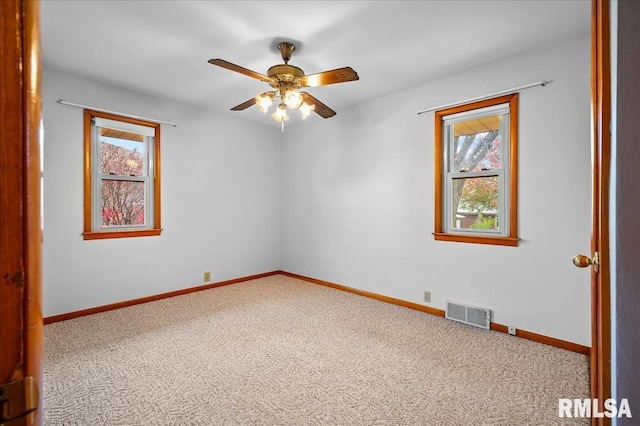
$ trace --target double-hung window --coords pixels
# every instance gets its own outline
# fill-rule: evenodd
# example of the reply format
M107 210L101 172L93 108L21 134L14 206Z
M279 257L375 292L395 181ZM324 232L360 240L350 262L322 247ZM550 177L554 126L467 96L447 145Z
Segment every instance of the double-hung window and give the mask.
M85 150L84 239L97 239L159 235L161 231L160 222L160 126L156 123L89 110L85 110Z
M517 231L517 94L504 96L435 112L436 185L435 240L441 240L514 246L518 244Z

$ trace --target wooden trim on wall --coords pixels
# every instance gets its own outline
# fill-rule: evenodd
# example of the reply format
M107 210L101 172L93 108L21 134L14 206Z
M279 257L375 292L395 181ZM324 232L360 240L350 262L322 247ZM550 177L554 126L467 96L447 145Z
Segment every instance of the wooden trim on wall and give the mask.
M159 233L162 231L161 218L161 133L160 131L161 127L159 123L157 123L156 134L154 137L154 183L153 187L154 221L153 229Z
M92 150L91 143L91 115L90 111L85 109L83 112L83 154L84 162L83 169L84 183L83 192L84 196L83 217L83 227L84 233L90 233L92 230L92 217L91 213L92 209L92 203L91 190L92 184L91 180L92 168L91 154Z
M510 183L509 228L509 238L519 240L518 235L518 163L518 150L519 142L518 138L519 132L519 93L514 93L509 102L510 108L510 137L509 152L510 174Z
M278 270L270 272L199 286L151 296L111 304L44 318L44 323L48 324L107 311L191 293L276 275L281 275L328 287L384 302L423 312L445 318L445 310L435 308L412 302L350 287L289 272ZM589 347L523 330L517 329L517 336L526 339L582 354L589 355L590 351ZM491 330L508 334L508 326L492 322L490 326Z
M82 234L84 240L98 240L102 239L125 238L141 237L152 236L157 236L161 235L162 229L144 229L146 230L118 231L107 231L85 232Z
M391 297L381 295L376 293L365 291L342 285L308 277L284 271L279 271L279 273L283 275L312 283L321 285L348 292L354 294L393 304L424 312L441 317L445 317L445 311L440 309L434 308L411 302Z
M96 307L57 315L44 318L44 324L48 324L68 320L79 317L108 311L136 305L195 292L201 291L224 286L266 277L279 274L279 271L274 271L263 273L204 285L174 291L116 303Z
M2 0L0 6L0 113L0 202L0 386L29 377L38 395L28 394L38 400L29 400L29 408L33 404L37 409L22 417L12 418L10 404L21 405L19 395L6 395L0 390L1 409L0 420L5 424L42 425L43 399L42 385L43 337L42 299L41 158L41 55L40 32L40 2L28 0Z
M443 189L444 173L443 148L443 136L442 116L435 112L434 115L434 129L435 133L434 138L434 184L435 182L434 194L435 198L434 203L434 236L439 234L444 236L443 217L443 204L444 187Z
M43 385L43 323L42 300L42 243L43 239L42 226L41 188L42 184L41 151L41 139L40 134L42 102L41 93L41 38L40 1L21 1L23 42L22 47L23 86L24 130L24 184L22 197L24 205L24 256L25 266L24 301L24 375L33 377L39 390L39 402L37 411L29 415L28 420L32 426L41 425L43 421L44 398Z
M519 245L520 238L514 237L516 238L499 236L494 237L485 235L476 235L444 233L433 233L435 240L442 241L461 242L468 243L492 245L510 246L515 247Z
M3 280L0 284L0 334L2 349L0 359L0 384L20 379L24 376L23 365L23 293L25 237L23 199L26 192L23 179L25 155L24 90L21 66L23 62L22 41L22 18L21 1L6 2L0 2L0 36L2 40L0 47L0 64L2 68L2 77L0 81L0 119L3 127L0 133L0 241L0 276Z
M590 355L590 347L559 339L543 335L520 329L517 329L516 336L529 340L567 350L579 353L586 355ZM508 326L492 322L491 325L491 330L497 331L508 334Z
M365 291L342 285L283 271L279 271L280 274L305 281L329 287L362 296L389 303L420 311L441 317L445 317L445 311L437 308L430 307L415 303L371 292ZM529 340L586 355L590 355L590 347L585 346L520 329L517 329L516 336ZM508 326L497 323L491 322L490 326L491 330L508 334Z
M592 0L591 63L592 137L592 239L591 243L592 255L599 251L600 259L600 266L598 274L591 267L592 329L591 377L591 397L598 400L600 404L611 397L611 307L609 234L609 195L611 151L611 113L610 0ZM611 425L611 419L605 418L593 418L593 425Z

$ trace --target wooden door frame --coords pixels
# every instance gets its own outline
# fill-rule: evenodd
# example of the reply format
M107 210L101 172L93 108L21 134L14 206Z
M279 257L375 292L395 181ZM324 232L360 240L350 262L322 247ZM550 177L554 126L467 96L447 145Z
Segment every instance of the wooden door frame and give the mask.
M32 425L41 425L43 421L43 372L42 368L43 354L42 268L42 243L43 239L42 196L41 128L42 124L41 73L40 0L22 0L23 56L23 119L25 155L24 160L24 206L25 214L23 234L25 243L25 302L24 321L25 375L34 377L39 391L39 407L32 419Z
M591 70L592 78L591 92L592 106L592 155L593 161L592 212L593 216L591 248L592 254L599 253L600 263L598 273L592 267L591 278L592 321L591 376L591 397L598 399L602 411L602 405L606 399L611 398L611 355L610 266L609 233L609 196L611 149L610 125L611 121L610 31L609 10L611 0L592 0ZM592 425L611 425L611 420L605 417L592 419Z
M2 311L4 326L2 335L11 338L3 342L2 376L0 382L18 381L30 376L35 381L39 394L38 410L10 424L42 425L42 368L43 348L42 282L41 157L40 136L41 114L41 84L40 7L39 0L2 0L2 42L1 57L3 73L0 89L3 130L0 134L0 162L4 169L0 175L1 186L0 209L5 216L2 221L2 251L0 273L3 297L0 304Z

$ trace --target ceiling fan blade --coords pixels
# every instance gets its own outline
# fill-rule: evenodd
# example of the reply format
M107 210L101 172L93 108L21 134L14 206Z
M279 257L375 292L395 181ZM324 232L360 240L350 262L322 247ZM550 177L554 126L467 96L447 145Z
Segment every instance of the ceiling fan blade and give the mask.
M273 80L270 77L229 62L221 59L210 59L208 62L211 64L219 66L223 68L237 72L259 80L269 83Z
M326 119L336 115L336 112L334 111L326 105L321 102L307 92L300 92L301 96L303 97L303 101L311 105L314 105L315 107L314 111L322 117Z
M356 72L350 67L346 67L337 69L318 73L306 76L301 79L303 87L314 87L338 83L353 81L358 80L359 78Z
M230 109L233 111L240 111L248 108L256 104L255 98L252 98Z

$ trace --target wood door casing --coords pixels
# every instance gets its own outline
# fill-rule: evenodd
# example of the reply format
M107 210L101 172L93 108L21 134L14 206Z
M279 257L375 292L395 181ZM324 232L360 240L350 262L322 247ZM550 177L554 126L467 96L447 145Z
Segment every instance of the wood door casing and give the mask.
M25 245L24 257L26 274L25 278L24 313L25 341L24 346L25 374L35 378L39 391L39 408L32 420L34 425L42 424L43 391L42 382L43 338L42 285L42 243L43 239L41 193L42 180L41 145L41 112L42 108L41 91L41 54L40 31L40 4L38 0L22 1L23 17L22 27L24 40L23 45L23 67L24 139L25 153L23 161L25 165L23 198L25 215L23 234Z
M39 1L29 0L1 0L0 5L0 67L2 74L0 81L0 119L3 126L0 136L0 336L2 343L0 362L0 383L19 380L28 375L34 378L38 389L42 390L42 344L41 261L42 255L40 138L41 104L40 85L41 79ZM42 396L40 391L40 408L33 414L22 418L25 424L42 425Z
M21 71L16 58L21 58L21 40L15 36L21 32L20 18L21 10L19 2L4 2L0 3L0 14L2 21L0 25L0 33L2 40L0 47L0 67L2 74L0 89L0 112L3 129L0 133L0 226L0 322L0 336L3 346L0 368L0 379L2 383L21 378L23 374L22 344L23 289L24 273L23 260L23 236L22 232L23 220L22 200L23 192L22 182L23 166L22 161L24 154L22 117L23 103L21 87Z
M602 405L606 399L611 398L611 379L610 278L609 225L609 194L611 151L611 137L610 133L611 113L609 0L592 0L592 71L592 154L593 162L592 205L592 236L591 245L592 255L599 253L600 263L598 273L592 267L591 276L592 321L591 380L591 398L597 398L602 412ZM605 418L592 418L592 425L610 425L612 420Z

